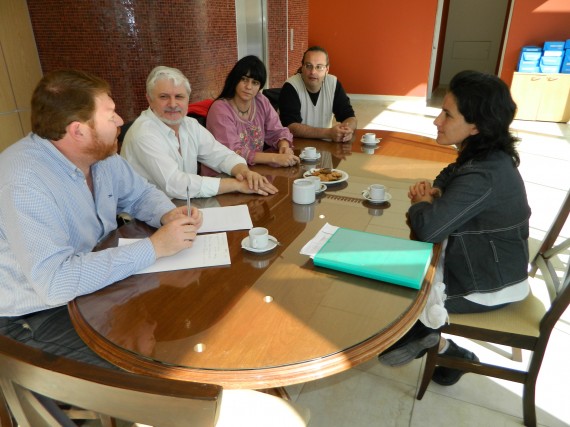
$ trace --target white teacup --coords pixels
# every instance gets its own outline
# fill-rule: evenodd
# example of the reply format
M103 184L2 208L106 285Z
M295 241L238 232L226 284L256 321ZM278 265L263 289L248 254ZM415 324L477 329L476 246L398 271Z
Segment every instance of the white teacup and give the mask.
M307 158L312 159L317 157L317 152L316 147L306 147L303 152L305 158Z
M293 183L293 187L292 196L293 202L299 204L312 204L315 200L315 188L313 182L307 179L296 179Z
M381 184L373 184L368 187L368 190L369 198L374 201L380 201L385 199L385 186Z
M249 232L249 244L251 248L258 249L262 249L268 246L269 240L268 228L258 227L253 227Z
M374 133L365 133L363 136L363 141L369 143L375 143L376 141L376 134Z
M319 177L317 176L309 176L304 179L306 179L312 182L314 187L315 192L319 191L321 187L322 183Z

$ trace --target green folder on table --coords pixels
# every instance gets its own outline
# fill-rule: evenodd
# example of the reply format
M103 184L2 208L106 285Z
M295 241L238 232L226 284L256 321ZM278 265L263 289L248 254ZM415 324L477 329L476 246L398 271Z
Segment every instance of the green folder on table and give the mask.
M343 228L339 228L322 247L313 259L315 265L416 289L420 289L431 260L433 244Z

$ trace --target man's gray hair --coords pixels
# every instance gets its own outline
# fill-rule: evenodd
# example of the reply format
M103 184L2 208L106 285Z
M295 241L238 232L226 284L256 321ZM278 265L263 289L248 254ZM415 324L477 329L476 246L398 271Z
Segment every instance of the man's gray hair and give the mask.
M152 93L157 81L164 79L170 79L177 86L184 84L189 96L191 92L191 87L189 81L179 69L170 67L162 66L156 66L150 73L147 78L146 83L146 87L147 95L152 98Z

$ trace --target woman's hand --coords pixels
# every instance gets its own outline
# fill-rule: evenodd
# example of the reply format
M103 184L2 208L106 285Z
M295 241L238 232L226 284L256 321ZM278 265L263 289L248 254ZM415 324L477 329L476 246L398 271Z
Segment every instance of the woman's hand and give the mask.
M293 149L290 146L288 141L286 140L280 140L278 144L279 150L279 154L289 154L293 155L294 153Z
M413 185L409 189L408 196L412 204L424 201L427 202L432 203L435 198L441 197L442 193L440 189L436 187L432 187L431 183L427 181L420 181Z
M300 158L296 156L291 152L292 153L281 153L277 154L277 153L273 155L272 163L282 167L287 167L294 166L300 163Z

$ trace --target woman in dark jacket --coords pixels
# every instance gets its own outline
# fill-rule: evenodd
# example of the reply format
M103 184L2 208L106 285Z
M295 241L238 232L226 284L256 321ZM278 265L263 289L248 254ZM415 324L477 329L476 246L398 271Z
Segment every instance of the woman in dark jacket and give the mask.
M528 295L528 243L530 210L523 181L517 168L520 161L515 145L518 140L510 132L509 128L516 111L516 106L505 83L495 76L474 71L462 71L453 78L443 102L442 111L434 122L437 128L437 143L441 145L456 145L459 152L458 160L443 169L433 182L421 181L410 187L409 195L412 205L407 212L411 228L419 240L443 244L445 248L437 270L446 288L445 308L452 313L473 313L489 311L523 299ZM405 363L421 355L439 339L438 333L418 323L404 338L381 356L380 360L394 366ZM473 360L478 359L473 353L456 345L453 341L440 338L440 351ZM456 383L463 373L460 371L437 367L433 379L444 386Z

